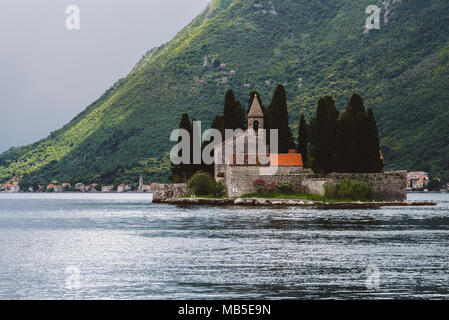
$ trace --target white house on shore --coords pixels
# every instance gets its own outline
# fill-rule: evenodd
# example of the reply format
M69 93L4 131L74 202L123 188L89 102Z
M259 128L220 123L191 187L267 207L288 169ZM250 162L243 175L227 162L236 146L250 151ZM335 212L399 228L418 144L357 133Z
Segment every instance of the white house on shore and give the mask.
M101 192L108 193L108 192L112 192L114 190L114 186L103 186L101 190Z
M14 182L10 184L8 183L3 185L3 188L5 192L13 193L20 192L20 186L18 182Z

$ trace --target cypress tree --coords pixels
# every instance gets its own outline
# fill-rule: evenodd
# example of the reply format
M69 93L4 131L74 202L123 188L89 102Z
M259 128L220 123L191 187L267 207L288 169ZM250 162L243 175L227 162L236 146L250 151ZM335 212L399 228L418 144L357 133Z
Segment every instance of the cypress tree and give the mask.
M224 116L222 115L216 115L211 125L211 128L216 129L220 131L223 139L224 139Z
M239 129L246 130L247 128L247 117L246 113L244 109L239 101L235 101L234 110L234 124L235 124L233 129Z
M278 129L278 139L279 153L287 153L290 148L294 148L295 146L290 128L289 127L288 116L287 101L285 88L279 84L275 91L271 102L268 108L269 125L270 129Z
M357 94L353 94L349 102L349 109L355 118L356 117L358 113L362 112L362 113L366 112L363 100L361 96Z
M308 161L308 153L307 146L308 142L307 133L307 128L306 121L304 115L301 115L299 124L298 133L298 152L301 153L304 165L306 165Z
M224 112L224 129L239 129L246 130L246 114L244 110L239 101L236 101L234 94L232 90L228 90L225 97Z
M314 122L314 133L315 153L314 170L323 172L324 173L334 172L337 168L336 161L337 163L336 156L337 151L336 144L336 137L337 121L339 114L335 106L335 102L331 96L327 96L319 99L317 109L316 118Z
M356 137L355 135L357 160L353 172L361 173L365 172L369 172L367 160L368 160L369 147L366 143L369 139L369 122L368 116L366 112L359 112L356 116L355 122L356 128Z
M178 165L171 164L171 174L170 178L172 182L183 182L187 181L190 176L193 175L193 166L192 162L193 158L192 147L193 143L192 138L192 130L193 132L192 124L189 119L187 112L181 115L181 120L179 125L179 129L184 129L189 133L190 137L190 164L186 164L182 163ZM182 154L182 150L178 150L178 154L181 158ZM181 140L181 137L178 138L178 144Z
M337 149L338 171L343 172L363 172L366 164L364 159L365 147L363 144L366 137L365 127L366 123L366 112L363 100L361 96L353 93L347 106L339 119L337 129Z
M338 122L337 127L337 149L338 171L348 173L352 172L356 172L357 163L359 160L359 155L357 151L356 134L356 120L349 105L347 106L341 116Z
M366 110L362 98L355 93L351 98L348 105L342 115L338 123L337 134L337 152L339 163L338 171L345 172L367 173L371 172L381 172L383 168L383 162L380 158L379 136L377 126L372 109Z
M382 172L384 164L380 156L381 155L380 148L380 142L377 123L375 119L373 110L370 107L367 111L367 138L365 142L367 147L366 162L367 168L367 172L377 173L378 172Z
M234 94L232 90L228 90L225 96L224 113L224 128L227 129L232 129L234 128L233 117L234 112L235 100Z
M222 140L226 139L225 138L224 133L224 117L221 115L216 115L211 125L211 128L219 130L222 136ZM214 164L209 164L211 165L205 164L202 160L202 162L201 166L199 170L210 173L213 177L214 173ZM210 141L204 141L202 144L201 152L203 152L204 148L208 145L210 144L212 139L208 140ZM212 151L212 156L214 156L214 151Z

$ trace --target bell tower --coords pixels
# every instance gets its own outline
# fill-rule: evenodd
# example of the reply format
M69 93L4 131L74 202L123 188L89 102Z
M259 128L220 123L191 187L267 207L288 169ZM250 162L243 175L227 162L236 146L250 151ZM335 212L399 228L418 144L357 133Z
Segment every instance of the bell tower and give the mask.
M248 114L248 130L253 129L256 134L258 134L258 130L264 128L264 115L258 99L257 94L255 94L254 97L250 110Z

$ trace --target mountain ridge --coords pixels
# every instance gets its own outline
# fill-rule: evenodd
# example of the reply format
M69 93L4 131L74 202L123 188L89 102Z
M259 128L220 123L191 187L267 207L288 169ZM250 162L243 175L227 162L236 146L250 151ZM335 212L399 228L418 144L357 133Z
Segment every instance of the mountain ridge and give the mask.
M32 145L12 149L0 155L0 180L4 181L24 177L32 181L41 183L52 180L115 181L127 179L132 180L142 173L147 180L166 181L169 173L168 151L170 131L176 128L182 113L187 112L194 118L202 120L204 130L217 113L222 113L225 90L234 89L236 96L245 106L251 90L260 90L263 102L268 103L276 83L286 84L292 128L296 128L300 113L304 113L310 118L314 112L319 97L329 94L335 97L339 110L344 108L351 94L356 92L364 96L367 106L373 108L379 123L383 150L389 169L425 169L436 175L446 175L449 169L446 159L449 155L445 136L449 135L445 125L449 112L444 109L449 94L444 85L448 81L449 51L448 5L442 0L425 3L415 0L389 2L388 24L381 23L381 29L364 32L365 10L373 1L325 0L318 1L266 0L215 0L170 41L147 52L126 77L119 80L98 99L62 128ZM206 55L211 62L218 60L227 67L202 67ZM374 1L383 9L383 17L386 11L381 1ZM426 146L435 146L438 150L428 150Z

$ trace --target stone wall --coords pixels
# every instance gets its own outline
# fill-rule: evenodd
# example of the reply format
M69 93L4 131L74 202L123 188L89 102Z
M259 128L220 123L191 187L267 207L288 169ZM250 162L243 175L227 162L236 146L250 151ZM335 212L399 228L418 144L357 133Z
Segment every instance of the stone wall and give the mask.
M153 203L159 203L166 202L173 199L176 199L182 196L187 194L188 192L187 184L158 184L153 186Z
M252 183L259 177L268 183L277 184L284 181L290 181L298 188L305 185L311 193L324 195L324 184L336 183L346 178L365 182L372 187L374 192L373 196L375 201L406 201L406 193L407 171L400 171L388 173L350 174L335 173L329 174L324 177L313 173L297 173L294 168L286 167L279 167L279 170L274 174L267 172L260 171L260 167L250 166L230 166L226 172L225 180L228 196L232 198L238 198L245 194L257 192ZM182 196L188 193L187 184L158 184L153 187L153 203L169 202L169 200L177 199Z
M319 195L324 196L325 192L324 185L331 182L330 179L325 178L321 178L309 177L311 178L304 179L302 183L303 186L306 187L311 194L315 194Z
M333 173L326 176L334 182L342 181L345 178L363 181L373 188L373 198L377 201L406 201L407 197L407 171L394 171L396 172L384 173L367 173L350 174Z
M283 181L290 181L298 188L302 185L304 180L315 177L315 174L311 173L302 173L302 167L300 171L297 166L286 166L278 167L276 171L270 172L270 167L264 167L261 171L261 167L255 166L228 166L227 168L224 182L226 186L228 197L239 197L245 194L257 192L252 183L259 177L269 184L271 183L276 184Z
M279 170L274 174L266 173L260 171L260 167L248 166L229 166L226 172L225 180L227 192L229 197L239 197L245 194L257 192L252 183L259 177L269 184L277 184L284 181L290 181L297 187L304 186L308 188L310 192L315 194L324 195L324 184L336 183L346 178L365 182L373 188L373 196L375 201L406 201L406 187L407 175L406 171L401 171L389 173L347 174L334 173L323 176L312 173L297 173L294 168L286 167L279 167Z

